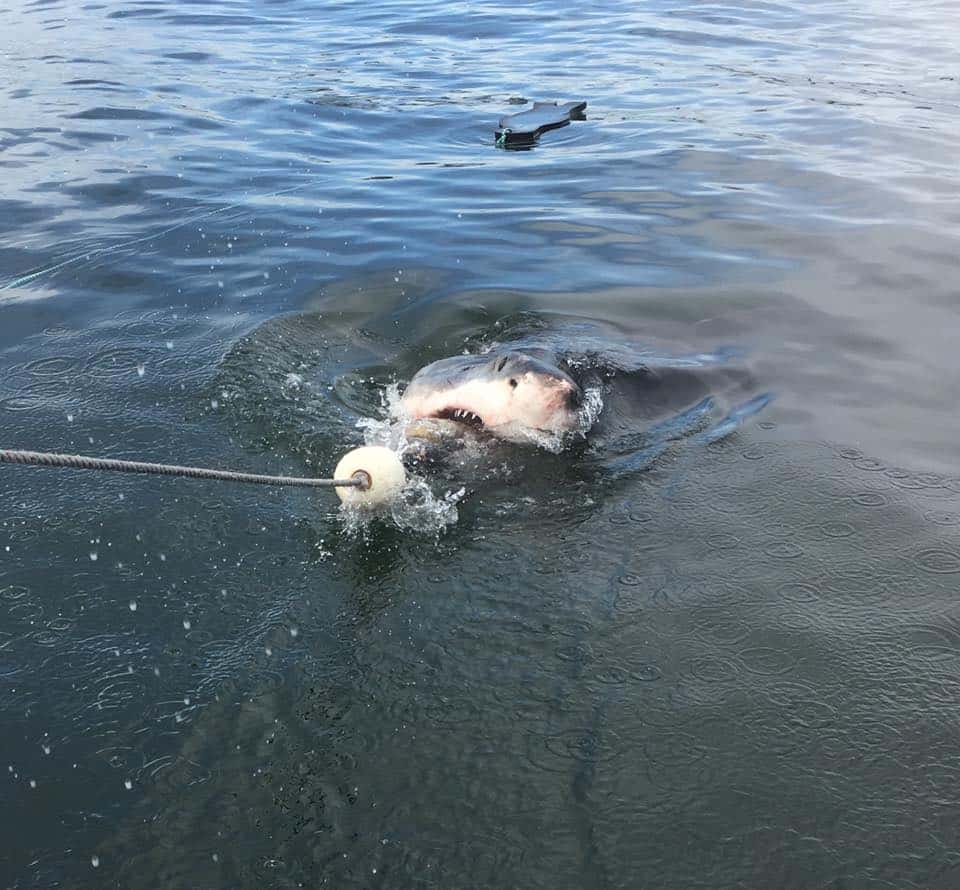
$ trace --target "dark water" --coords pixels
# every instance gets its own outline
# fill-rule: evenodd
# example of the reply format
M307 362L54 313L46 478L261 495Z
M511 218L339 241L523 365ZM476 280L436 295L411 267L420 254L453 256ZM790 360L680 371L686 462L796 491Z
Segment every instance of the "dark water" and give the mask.
M356 420L382 414L380 392L427 360L532 331L623 355L693 356L738 349L730 363L600 377L605 409L591 439L563 455L505 448L487 468L431 480L438 502L462 480L468 488L444 532L403 532L387 522L351 536L327 495L9 468L2 470L0 658L4 783L0 882L4 887L953 888L960 882L956 793L960 770L960 479L957 462L960 93L953 3L562 3L250 2L13 3L0 29L0 348L3 445L282 472L324 472L363 435ZM547 135L532 152L495 149L495 120L527 99L588 99L587 120ZM701 435L733 408L770 391L777 400L720 442Z

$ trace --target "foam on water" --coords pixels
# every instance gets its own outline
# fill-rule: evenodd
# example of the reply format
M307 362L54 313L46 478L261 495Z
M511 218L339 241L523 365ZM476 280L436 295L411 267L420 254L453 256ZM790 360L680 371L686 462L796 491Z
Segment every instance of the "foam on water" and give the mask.
M389 506L375 511L352 505L342 504L339 513L344 528L348 535L354 537L363 537L369 530L372 522L387 519L401 531L438 537L459 520L457 505L466 493L466 488L435 494L427 480L416 476L408 476L408 480L400 494Z
M375 511L343 504L340 513L348 533L361 534L372 521L388 518L401 530L438 536L458 521L457 505L467 494L466 486L450 487L446 478L428 478L408 470L408 482L399 498L386 508ZM361 417L356 426L363 432L364 444L387 447L404 457L416 451L421 443L410 435L410 425L413 419L403 406L399 385L392 383L383 388L381 396L382 417ZM595 385L584 388L584 403L578 414L578 424L573 431L557 432L534 429L520 425L497 428L496 438L518 445L532 446L552 454L559 454L584 437L595 424L603 409L602 386ZM466 462L480 463L494 439L465 428L452 446L458 453L460 467ZM492 471L503 474L508 468L504 465Z

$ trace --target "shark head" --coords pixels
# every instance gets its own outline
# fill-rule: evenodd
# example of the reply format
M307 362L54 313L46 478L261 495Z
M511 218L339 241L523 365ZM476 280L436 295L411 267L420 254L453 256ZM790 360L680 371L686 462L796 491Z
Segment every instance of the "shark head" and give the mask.
M502 349L483 355L463 355L440 360L423 368L414 376L402 397L402 406L415 418L438 418L459 422L503 438L515 438L538 432L557 434L577 429L584 396L580 386L546 354Z

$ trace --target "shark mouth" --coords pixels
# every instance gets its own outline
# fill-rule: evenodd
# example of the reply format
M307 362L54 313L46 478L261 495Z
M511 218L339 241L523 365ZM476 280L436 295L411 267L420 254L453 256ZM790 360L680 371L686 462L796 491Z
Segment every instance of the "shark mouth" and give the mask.
M482 418L477 414L466 409L448 407L436 412L433 416L440 419L452 420L477 429L482 429L484 425Z

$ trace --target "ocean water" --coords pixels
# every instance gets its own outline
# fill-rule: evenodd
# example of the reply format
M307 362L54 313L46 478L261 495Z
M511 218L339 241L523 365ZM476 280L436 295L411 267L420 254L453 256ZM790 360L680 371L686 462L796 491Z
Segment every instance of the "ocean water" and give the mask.
M588 436L561 452L500 444L431 471L406 513L354 528L328 493L0 466L0 684L3 824L2 887L395 888L955 888L960 882L956 785L960 777L960 496L957 334L960 261L960 40L954 3L780 2L341 2L238 0L73 3L13 1L0 29L0 415L4 446L262 471L327 475L345 450L383 432L388 394L428 360L501 343L546 343L571 355L604 409ZM587 100L586 119L545 135L531 151L506 151L493 144L497 119L535 100Z

